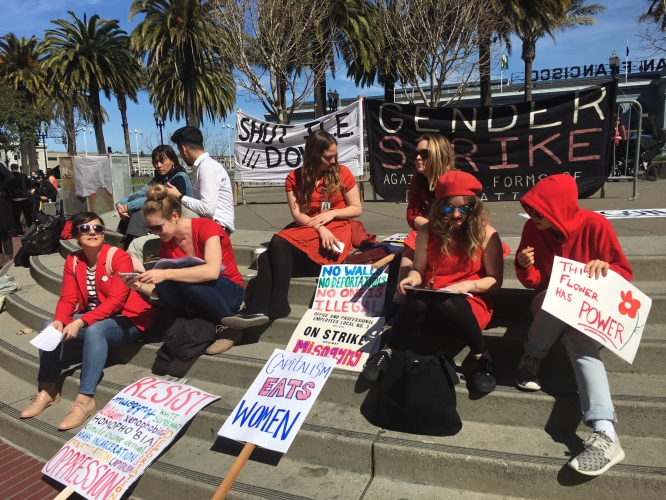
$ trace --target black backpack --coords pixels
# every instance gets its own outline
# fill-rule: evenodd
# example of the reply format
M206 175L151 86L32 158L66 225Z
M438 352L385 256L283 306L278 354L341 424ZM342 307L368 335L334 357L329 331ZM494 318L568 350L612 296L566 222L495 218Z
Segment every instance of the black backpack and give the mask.
M65 222L64 216L48 216L41 213L36 223L30 226L21 239L23 252L27 256L43 255L53 253L57 251L61 232Z
M369 392L359 410L371 424L389 430L423 435L448 436L457 434L462 429L462 423L456 409L456 400L455 385L460 382L455 370L455 363L449 355L441 352L431 356L419 356L409 352L393 351L384 376Z
M209 346L215 341L216 333L216 325L199 318L192 319L178 318L170 328L166 330L163 344L157 353L157 361L164 364L168 364L174 359L184 362L188 362L193 359L202 355Z

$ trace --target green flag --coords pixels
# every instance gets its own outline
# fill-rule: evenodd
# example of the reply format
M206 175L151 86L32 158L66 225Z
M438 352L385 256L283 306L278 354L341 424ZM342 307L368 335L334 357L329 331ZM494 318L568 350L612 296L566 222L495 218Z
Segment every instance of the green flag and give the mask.
M507 56L503 54L501 57L501 71L508 70L509 68L509 61L508 56Z

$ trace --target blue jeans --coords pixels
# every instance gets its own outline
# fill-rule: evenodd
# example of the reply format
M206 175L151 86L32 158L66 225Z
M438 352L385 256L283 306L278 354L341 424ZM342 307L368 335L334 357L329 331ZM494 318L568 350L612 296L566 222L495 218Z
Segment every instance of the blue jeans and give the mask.
M240 307L244 299L244 287L224 277L219 277L218 279L197 283L188 283L168 280L156 285L155 290L160 300L174 318L186 316L186 308L194 312L200 317L215 324L219 324L220 320L235 313Z
M86 328L80 328L74 341L83 342L82 365L81 381L79 390L80 394L92 395L100 379L107 359L108 345L121 345L133 342L140 338L142 332L137 328L131 320L120 315L94 323ZM62 343L53 351L40 351L40 366L38 376L38 382L55 382L61 371L61 361L68 358L67 351L72 348L72 340ZM51 324L53 320L48 320L42 326L42 330ZM75 314L74 319L80 318L82 314Z
M540 359L544 358L550 348L562 334L562 341L565 346L573 367L577 383L581 407L583 414L582 420L586 425L591 426L595 420L605 420L616 421L606 370L599 354L601 344L555 317L541 308L547 292L544 291L536 295L531 304L534 319L528 332L528 340L524 350L529 354Z

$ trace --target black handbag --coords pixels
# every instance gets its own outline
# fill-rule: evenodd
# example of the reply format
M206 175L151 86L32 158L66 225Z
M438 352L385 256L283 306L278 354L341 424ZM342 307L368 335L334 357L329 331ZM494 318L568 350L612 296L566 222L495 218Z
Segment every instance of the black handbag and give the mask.
M455 385L460 382L455 370L455 363L449 354L441 352L431 356L419 356L409 352L394 351L383 378L369 392L361 407L361 413L371 424L390 430L424 435L443 436L455 435L462 429L462 423L456 409Z
M192 319L178 318L169 329L166 330L163 344L156 354L158 363L168 364L174 359L184 362L188 362L193 359L202 355L209 346L215 341L216 333L216 325L199 318Z

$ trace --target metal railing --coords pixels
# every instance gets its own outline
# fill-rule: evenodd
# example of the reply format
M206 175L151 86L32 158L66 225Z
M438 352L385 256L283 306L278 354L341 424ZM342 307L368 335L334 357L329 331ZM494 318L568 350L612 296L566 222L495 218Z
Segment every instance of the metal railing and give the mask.
M632 100L617 102L617 108L616 115L621 117L623 108L622 104L629 104L628 115L628 123L631 123L632 115L632 111L636 110L637 116L637 128L635 131L635 149L634 153L633 164L630 163L629 146L629 134L627 134L627 145L624 158L616 158L615 135L612 139L613 143L611 156L612 162L611 172L607 180L618 181L633 181L633 193L630 200L636 199L639 193L637 191L637 185L639 170L641 166L640 153L640 147L642 131L642 106L638 101Z

